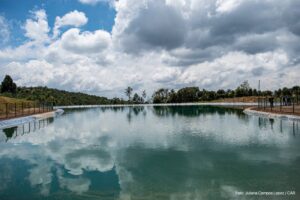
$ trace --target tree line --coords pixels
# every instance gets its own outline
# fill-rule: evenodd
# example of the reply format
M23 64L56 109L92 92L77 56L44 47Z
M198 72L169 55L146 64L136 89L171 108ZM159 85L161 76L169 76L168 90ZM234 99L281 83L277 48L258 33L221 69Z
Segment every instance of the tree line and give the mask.
M268 90L260 91L256 89L251 88L248 81L244 81L240 86L233 90L229 89L225 90L224 89L220 89L216 91L208 90L204 89L200 90L199 87L188 87L182 88L177 91L171 89L171 90L163 88L159 89L152 94L153 103L180 103L193 102L210 101L224 99L228 98L245 97L271 96L275 97L290 96L300 96L300 86L295 86L291 88L284 87L284 88L273 91Z
M50 102L56 105L88 105L111 104L134 104L157 103L182 103L193 102L210 101L229 98L256 96L272 96L276 97L300 95L300 87L296 86L289 88L285 87L274 91L267 90L263 91L259 91L256 89L250 87L248 81L245 81L234 90L229 89L227 90L220 89L216 91L211 90L201 89L198 87L186 87L179 89L176 91L173 89L161 88L157 90L149 97L144 89L141 94L135 93L132 87L127 87L124 92L127 97L127 100L120 98L109 99L109 98L86 94L78 92L72 92L44 87L17 87L12 78L7 74L1 84L1 95L35 101L44 102Z
M23 99L40 102L47 102L52 103L55 105L89 105L112 104L124 104L127 102L118 98L109 99L105 97L101 97L99 96L86 94L78 92L72 92L44 87L17 87L17 86L9 75L6 75L4 79L1 84L1 93L0 95L5 96L21 99Z
M152 96L150 101L146 101L146 93L144 90L141 97L135 92L132 99L133 90L130 86L125 89L125 93L128 98L128 102L136 104L149 103L149 102L158 103L181 103L210 101L229 98L243 97L272 96L276 97L287 96L300 95L300 86L295 86L291 88L284 87L284 88L273 91L268 90L260 91L251 87L248 81L245 81L234 90L229 89L225 90L224 89L220 89L216 91L203 89L201 91L199 87L185 87L180 89L176 91L173 89L161 88L155 91Z

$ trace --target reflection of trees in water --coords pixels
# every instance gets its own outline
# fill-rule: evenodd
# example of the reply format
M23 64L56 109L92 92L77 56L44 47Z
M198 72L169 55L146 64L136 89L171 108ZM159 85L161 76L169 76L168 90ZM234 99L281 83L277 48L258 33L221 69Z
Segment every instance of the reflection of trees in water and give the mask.
M146 115L146 111L144 106L131 106L133 107L128 107L128 112L126 116L127 116L127 119L130 124L131 121L134 113L134 116L137 116L142 112L145 117Z
M23 124L22 125L9 128L4 129L2 130L6 137L6 142L11 139L21 135L28 134L35 131L43 128L54 122L54 118L52 117L50 118L44 119L27 123Z
M5 129L3 131L6 136L7 139L12 138L14 134L14 133L17 129L17 127L13 127Z
M125 108L126 107L120 106L113 106L111 107L102 107L101 110L103 112L107 111L110 110L108 111L121 112L119 111L123 112Z
M154 106L153 108L153 112L156 116L163 117L175 116L176 115L188 117L194 117L202 115L203 116L215 114L222 115L220 116L227 114L234 114L243 119L247 119L247 117L243 112L241 109L230 108L226 107L208 106Z
M291 122L287 120L277 120L269 118L265 118L259 117L258 120L258 125L260 129L269 129L269 128L273 130L275 126L276 123L279 123L279 130L281 133L285 132L289 132L293 134L295 136L299 134L300 134L299 126L299 122L297 121L293 121ZM290 123L292 124L289 124Z
M87 111L90 111L101 110L101 112L105 113L106 111L123 112L125 108L124 106L107 106L103 107L98 107L82 108L78 108L64 109L64 114L66 115L76 113L83 113Z
M298 122L293 121L293 135L296 136L296 134L299 134L299 127Z
M274 119L271 119L259 117L258 120L258 125L260 129L264 129L263 128L265 129L271 127L269 128L273 129L274 121Z

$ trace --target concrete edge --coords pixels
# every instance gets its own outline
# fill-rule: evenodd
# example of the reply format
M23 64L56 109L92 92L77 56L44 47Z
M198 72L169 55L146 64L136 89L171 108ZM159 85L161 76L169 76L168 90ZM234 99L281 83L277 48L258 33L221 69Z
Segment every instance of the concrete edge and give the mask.
M11 119L0 121L0 129L11 128L9 127L19 126L19 125L35 121L52 117L56 117L62 115L64 111L61 109L57 109L51 112L44 113L31 115L29 116L22 117Z
M300 121L300 116L295 115L285 114L272 113L260 111L253 110L250 108L248 108L243 111L243 112L248 115L257 116L265 118L278 119L287 120Z

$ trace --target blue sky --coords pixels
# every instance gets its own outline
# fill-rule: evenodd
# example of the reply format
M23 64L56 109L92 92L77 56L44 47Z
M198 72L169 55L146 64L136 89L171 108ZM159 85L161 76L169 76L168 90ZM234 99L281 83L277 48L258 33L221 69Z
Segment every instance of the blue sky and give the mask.
M300 0L279 1L275 0L262 1L257 0L105 0L0 0L0 80L7 74L11 75L19 86L44 86L72 91L77 91L111 97L124 97L124 89L130 85L139 95L144 89L149 94L160 88L178 89L182 87L197 86L201 89L215 90L220 89L234 89L247 79L252 87L256 88L260 79L262 89L272 90L283 87L291 87L295 85L300 85L300 22Z
M116 12L108 3L99 3L92 6L88 4L83 4L76 0L0 0L0 12L3 16L9 20L10 25L13 30L11 33L11 38L10 45L18 45L23 42L26 38L24 36L24 30L22 29L22 25L29 16L32 15L31 11L35 11L41 9L46 10L48 17L48 22L50 27L54 26L56 16L62 16L70 11L77 10L85 13L85 14L89 20L87 24L82 27L86 30L93 31L99 29L103 29L109 31L112 29Z

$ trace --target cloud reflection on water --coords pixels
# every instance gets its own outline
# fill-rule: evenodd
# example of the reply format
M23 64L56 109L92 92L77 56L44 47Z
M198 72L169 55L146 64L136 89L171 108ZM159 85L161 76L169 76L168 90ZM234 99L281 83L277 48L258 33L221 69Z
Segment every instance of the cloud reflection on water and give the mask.
M277 120L273 121L244 115L241 111L227 108L185 106L187 107L135 107L90 109L78 111L66 111L66 114L57 119L46 127L29 134L22 135L1 144L0 159L7 158L11 159L24 160L32 166L28 172L28 180L32 187L37 187L42 195L50 195L53 182L57 178L59 190L67 190L79 194L88 193L92 186L98 184L88 177L88 173L97 172L104 174L115 172L118 177L118 183L121 191L115 186L111 186L110 191L119 194L119 199L130 199L134 196L160 195L172 199L194 199L219 197L223 195L227 196L230 189L248 189L247 184L240 181L244 178L255 185L266 186L262 179L268 175L256 179L250 176L257 174L257 169L262 170L258 166L271 166L284 171L286 166L293 166L299 163L299 134L298 123ZM277 181L280 186L286 180L271 178L270 181ZM248 173L243 170L247 167Z

